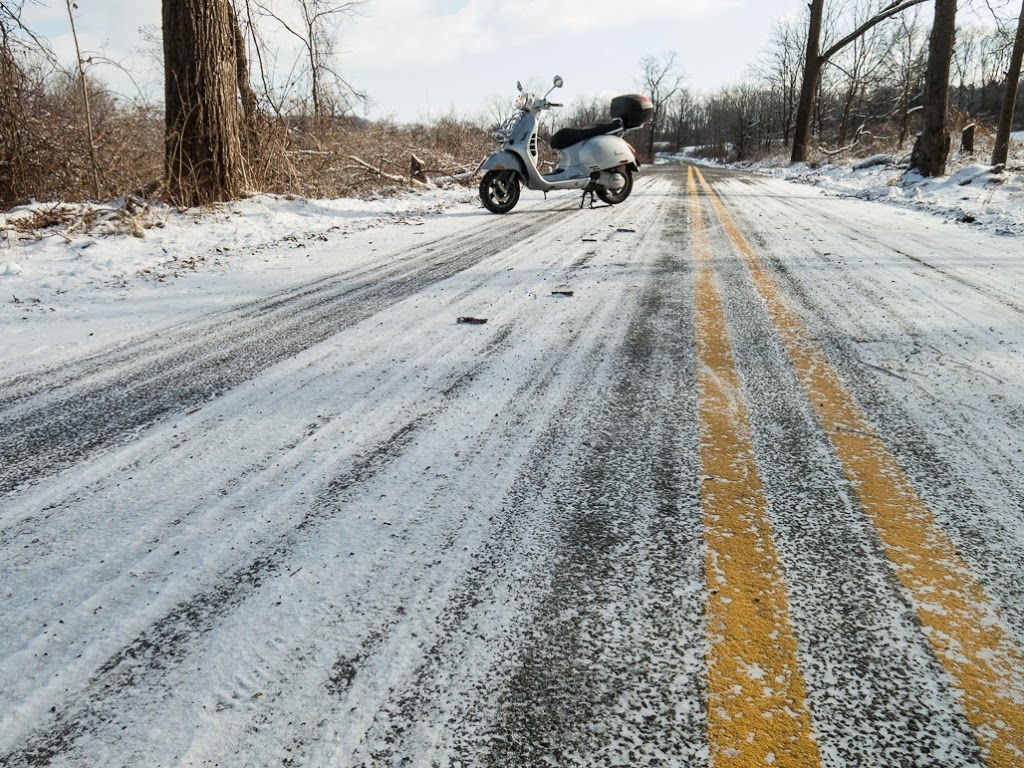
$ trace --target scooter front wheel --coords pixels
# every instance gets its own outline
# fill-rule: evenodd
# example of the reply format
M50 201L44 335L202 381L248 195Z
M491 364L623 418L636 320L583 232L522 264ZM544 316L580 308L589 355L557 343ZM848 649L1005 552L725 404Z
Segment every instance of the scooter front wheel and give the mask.
M625 182L622 188L613 191L605 188L601 188L596 191L597 197L607 204L612 205L620 204L626 200L631 193L633 186L633 173L631 169L627 167L620 167L617 172L624 176Z
M519 201L521 189L519 175L514 171L499 171L493 170L486 173L481 181L479 191L482 204L491 212L501 214L511 211Z

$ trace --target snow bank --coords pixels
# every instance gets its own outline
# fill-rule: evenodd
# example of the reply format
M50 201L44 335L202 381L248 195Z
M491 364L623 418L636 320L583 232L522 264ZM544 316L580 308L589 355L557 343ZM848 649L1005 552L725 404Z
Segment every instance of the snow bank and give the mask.
M660 154L658 163L684 162L692 164L735 168L790 181L814 185L827 195L857 198L913 208L998 234L1024 235L1024 171L1019 146L1006 172L995 173L991 166L976 163L976 155L951 154L947 167L950 175L936 179L926 178L907 170L907 155L901 158L888 154L878 154L863 158L848 158L843 162L788 165L788 158L776 157L766 160L725 165L717 161L693 156L701 147L688 147L678 154ZM1012 134L1012 141L1024 143L1024 130Z
M917 209L995 233L1024 235L1024 174L1018 168L996 173L991 167L957 157L952 158L949 165L950 175L932 180L907 171L905 164L897 163L892 157L876 156L848 163L815 166L804 164L780 167L778 163L764 162L743 166L754 172L816 186L826 194L843 197L854 197Z
M0 280L14 276L18 279L0 282L0 293L20 292L60 304L58 297L100 287L123 287L125 281L139 277L163 280L193 271L201 264L214 262L224 267L280 245L286 247L332 232L349 232L375 226L385 221L402 221L440 211L469 196L466 189L455 189L389 198L314 200L260 195L208 210L180 212L157 202L125 211L123 204L33 204L13 209L0 218L0 225L7 235L0 247ZM21 232L31 220L57 222L50 226Z
M399 242L428 217L476 199L474 190L460 187L361 199L315 200L262 195L205 210L181 212L162 204L123 200L104 205L35 203L0 214L0 366L0 377L11 375L24 366L58 363L61 356L73 348L80 352L243 301L332 273L353 259L374 259L373 233L382 226L394 226Z

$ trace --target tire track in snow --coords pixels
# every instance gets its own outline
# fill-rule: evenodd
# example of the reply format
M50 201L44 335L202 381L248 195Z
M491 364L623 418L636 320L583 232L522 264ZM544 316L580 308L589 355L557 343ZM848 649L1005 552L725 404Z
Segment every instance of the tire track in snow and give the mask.
M443 252L434 251L436 244L425 244L412 264L405 262L379 270L369 270L352 286L350 276L330 279L228 313L225 317L190 324L144 346L138 363L132 348L90 357L80 367L85 383L68 382L66 373L44 374L42 382L34 382L28 393L9 395L0 419L0 495L9 492L39 475L56 473L97 451L132 438L139 430L169 414L194 408L284 360L410 296L466 270L521 240L536 235L572 213L559 209L524 221L501 222L480 236L472 236Z
M485 673L475 686L485 699L449 717L465 726L433 756L437 765L613 765L652 765L693 760L704 754L701 637L702 543L696 478L692 279L679 242L685 238L685 210L671 206L672 224L648 272L620 337L604 352L594 349L593 371L567 408L548 426L508 495L502 523L508 554L499 553L483 570L499 572L511 595L506 598L527 612L516 620L517 635L488 642L512 647L512 658ZM486 623L487 609L477 610L468 628ZM398 760L402 751L383 753Z
M539 330L518 334L515 341L526 354L527 370L515 378L525 383L500 409L502 418L470 443L456 442L461 455L458 472L424 497L417 487L402 499L403 518L388 530L389 547L405 553L422 547L422 519L406 520L407 516L446 519L468 502L470 508L442 543L433 544L425 555L437 569L410 571L411 561L382 560L366 578L367 584L388 585L385 599L346 605L343 613L330 617L328 634L344 639L344 652L327 660L301 640L281 643L296 650L289 670L279 674L299 683L255 717L260 736L246 736L246 754L252 759L275 747L273 740L260 741L266 719L286 718L298 710L319 712L326 722L302 724L287 746L287 754L299 764L379 765L392 763L457 765L474 751L463 743L467 718L474 718L481 709L475 697L501 683L477 682L497 648L505 647L522 629L520 622L504 623L519 609L492 599L496 572L515 567L514 583L530 578L523 569L546 569L546 553L526 564L518 557L508 556L508 549L530 544L526 519L547 518L547 510L515 508L514 515L493 506L503 506L499 490L479 497L477 488L505 485L504 473L517 466L524 450L543 432L565 448L565 435L557 434L564 410L576 412L579 393L593 386L592 368L609 365L608 336L619 337L618 319L636 308L631 289L616 303L596 300L584 286L606 282L631 283L648 269L632 262L622 265L594 266L599 275L588 273L572 302L555 302L576 317L563 337L555 329L556 346L542 351L530 345ZM329 699L298 704L295 689L334 692ZM421 462L437 465L436 449L420 447ZM467 406L479 411L476 389L466 391ZM443 755L437 753L439 728L445 731ZM199 752L216 762L222 751ZM485 660L468 661L466 654L480 652ZM471 557L475 565L468 569L459 562ZM559 279L574 281L572 268ZM498 620L488 611L500 605ZM491 516L503 518L496 530ZM537 462L548 451L538 447ZM532 481L520 475L523 488ZM355 625L364 629L352 638ZM505 358L520 357L513 349ZM475 555L482 544L486 553Z
M926 258L908 253L906 249L911 245L907 239L907 233L904 233L898 246L888 242L889 232L873 232L874 236L865 235L865 227L857 226L844 219L832 218L828 220L832 229L850 242L860 244L868 252L880 246L931 273L930 277L955 283L1019 315L1024 315L1024 305L1000 291L931 262ZM796 219L800 226L807 227L809 222L820 220L821 211L799 198L788 199L787 204L802 212L803 216ZM757 185L753 179L743 179L749 185ZM929 248L929 243L917 242L913 244ZM729 180L735 180L735 176L729 176Z
M494 594L503 575L519 585L538 578L533 569L546 569L548 552L526 556L517 548L531 548L531 521L547 518L547 510L483 498L473 503L473 513L443 545L430 550L439 565L450 560L459 549L471 549L474 565L463 573L417 578L416 596L391 613L382 605L367 608L386 619L366 636L368 642L339 657L330 669L342 671L346 684L338 701L316 708L331 722L327 729L293 741L287 752L302 764L380 765L385 764L476 765L485 750L470 738L471 725L481 714L480 692L500 686L508 675L491 669L495 648L507 648L522 631L524 624L508 617L529 609L534 595L522 593L515 606ZM539 441L530 452L529 470L520 470L509 494L516 497L530 489L552 453L573 444L564 431L567 412L580 413L580 393L598 386L596 369L609 366L616 355L609 339L621 335L616 319L637 310L629 291L616 304L594 303L585 290L572 301L595 305L545 357L555 357L556 364L524 377L525 383L502 409L503 428L459 449L467 458L456 479L444 483L428 501L408 501L417 508L447 505L446 498L474 497L475 480L516 465L524 444ZM575 259L560 279L570 284L587 269L597 253L591 252ZM489 523L485 541L479 539L479 517L494 504L501 504L500 522ZM404 644L424 646L414 654L423 662L405 671ZM336 689L334 683L305 676L305 687ZM371 581L393 583L390 563ZM352 622L350 615L337 617L338 631ZM400 550L408 530L392 533ZM639 231L648 233L647 220L630 222ZM632 274L638 263L611 265ZM278 710L282 716L295 708L282 701ZM437 743L437 728L445 729L444 744ZM408 635L408 624L415 621L414 641ZM406 587L388 589L405 594ZM660 220L664 211L653 208ZM500 605L498 618L491 610Z
M141 686L153 687L161 675L183 662L191 644L216 627L226 614L238 608L265 582L283 572L298 538L310 535L323 522L341 511L340 498L349 490L370 480L399 457L415 438L417 433L451 405L460 391L471 384L475 376L489 364L488 356L506 344L515 329L508 326L493 339L483 359L472 368L458 376L441 394L440 402L398 429L355 459L345 473L334 478L312 508L285 538L243 565L222 576L215 585L174 607L132 642L105 661L96 671L81 694L72 697L67 706L53 713L54 725L32 735L22 747L3 755L0 761L4 766L44 766L73 749L80 739L99 728L117 720L120 701Z
M586 448L564 475L530 478L553 494L553 511L558 510L552 580L532 618L533 636L520 653L518 670L502 690L501 710L486 765L540 765L552 759L563 766L688 764L705 755L701 598L702 553L694 460L693 359L688 291L691 274L676 252L660 263L631 323L607 403L594 405L584 438Z
M508 344L508 338L518 332L521 338L528 337L513 325L501 329L480 357L480 362L440 393L441 404L398 429L381 445L358 458L351 470L336 478L322 494L321 501L287 537L271 542L271 548L225 575L199 595L177 606L155 622L133 642L109 658L92 678L81 695L70 697L55 715L55 727L37 733L21 748L5 757L13 764L25 765L45 764L59 756L67 757L78 741L100 729L114 729L120 707L140 690L157 690L165 674L179 665L202 636L214 629L227 613L237 610L249 596L270 580L281 575L298 539L311 536L323 522L342 511L346 495L369 482L400 456L426 427L451 406L450 400L455 400ZM336 688L343 688L345 663L339 660Z

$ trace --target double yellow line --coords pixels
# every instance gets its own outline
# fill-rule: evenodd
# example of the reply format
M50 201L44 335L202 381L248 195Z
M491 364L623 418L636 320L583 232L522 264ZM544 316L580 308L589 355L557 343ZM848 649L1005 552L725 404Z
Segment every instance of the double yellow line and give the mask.
M768 765L810 768L821 764L808 712L785 588L758 475L741 387L707 241L696 179L748 269L770 317L838 459L918 615L919 620L991 768L1024 767L1024 651L1008 631L982 585L937 522L805 326L698 169L690 168L688 178L697 278L697 319L703 503L708 554L708 730L713 765L759 766Z

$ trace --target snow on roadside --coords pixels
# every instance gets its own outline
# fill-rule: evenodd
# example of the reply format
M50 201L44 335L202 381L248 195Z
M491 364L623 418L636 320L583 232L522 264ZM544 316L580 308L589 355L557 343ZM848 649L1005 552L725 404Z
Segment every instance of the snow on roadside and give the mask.
M0 252L0 277L18 277L4 287L60 303L55 297L105 286L121 287L130 278L151 276L159 279L197 269L203 262L229 262L229 254L254 254L315 238L325 233L358 231L389 221L407 223L409 219L438 212L470 196L465 189L433 191L390 198L315 200L260 195L207 210L181 212L157 202L139 210L138 215L120 214L124 209L116 205L66 204L34 204L11 209L0 221L6 233ZM97 222L91 226L50 227L32 232L18 232L18 224L36 217L44 218L51 211L68 219Z
M180 212L161 203L134 207L122 201L108 205L33 203L0 215L0 379L26 368L57 364L70 349L81 352L173 324L234 303L256 298L349 267L354 261L373 260L382 250L413 242L426 218L461 207L471 212L475 206L475 190L460 187L365 199L313 200L260 195L207 210ZM374 234L380 227L389 227L387 243L374 245ZM52 226L24 231L29 220L58 222Z
M752 171L788 180L814 185L829 195L879 201L921 210L1000 234L1024 235L1024 173L1013 170L1003 173L993 173L991 166L954 160L951 164L951 174L945 177L930 179L907 171L905 166L879 157L870 159L877 163L867 164L863 161L816 167L804 164L781 168L759 163L748 167Z
M789 165L786 159L778 157L758 162L733 164L729 167L814 186L827 195L878 201L923 211L997 234L1024 235L1024 166L1020 160L1024 131L1012 134L1017 157L1011 156L1011 167L1004 173L993 173L991 166L977 162L977 156L951 155L947 167L950 175L932 180L907 171L906 158L898 159L890 155L877 155L867 158L854 158L834 163ZM700 148L693 147L680 156L663 156L663 160L683 159L692 163L716 165L720 164L690 156Z

